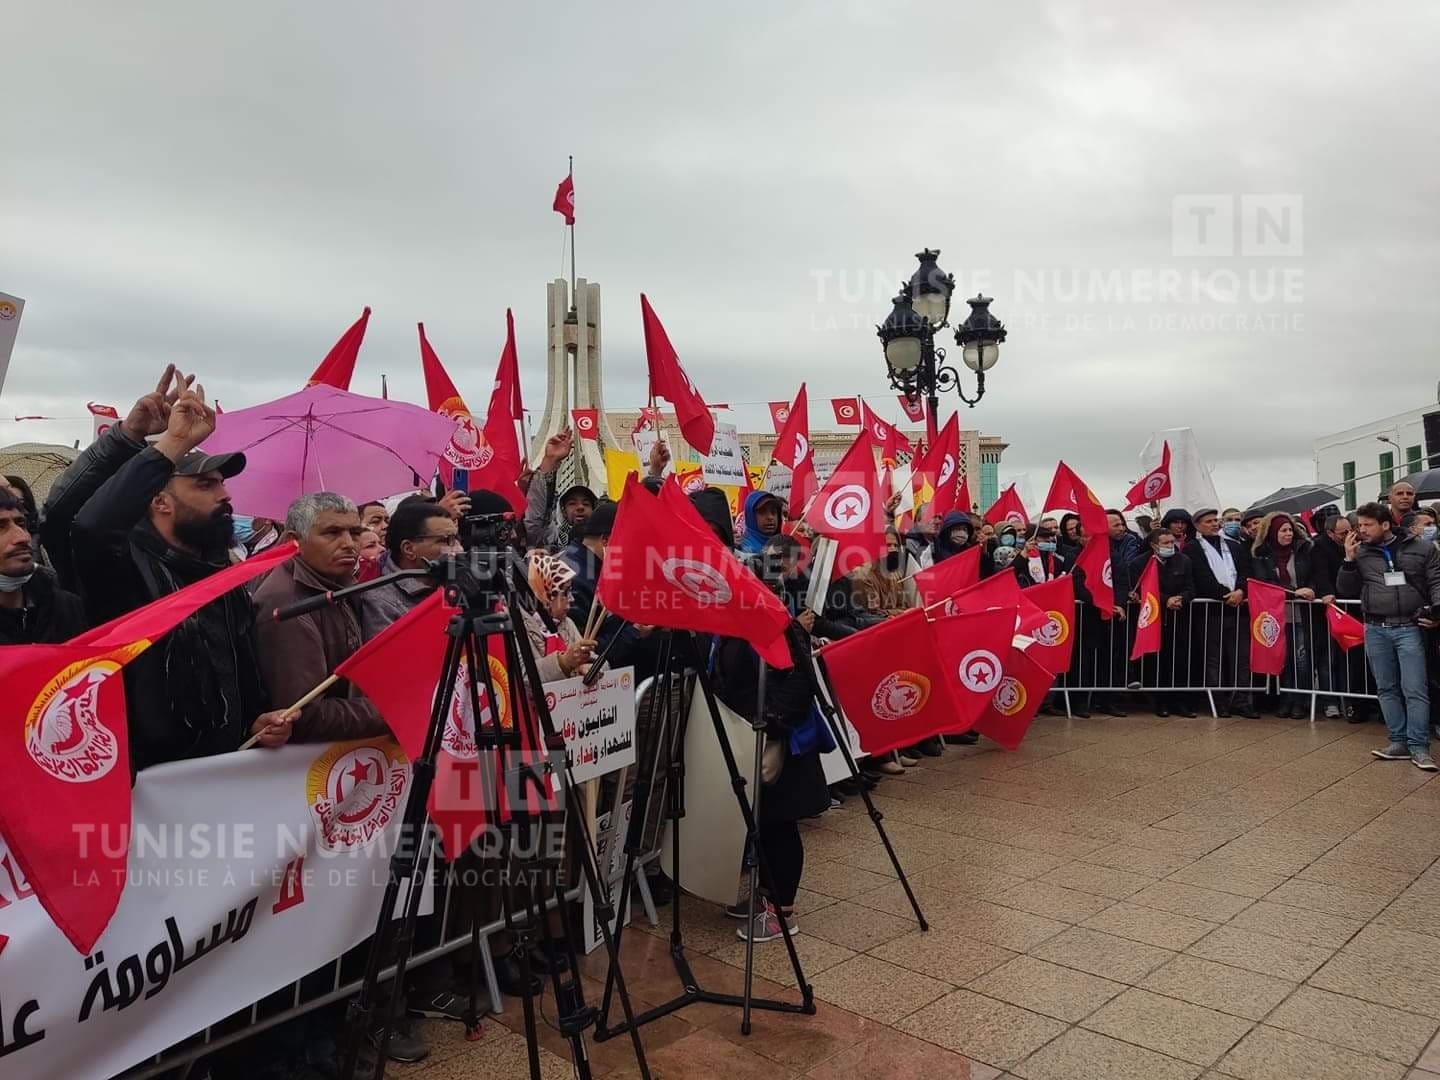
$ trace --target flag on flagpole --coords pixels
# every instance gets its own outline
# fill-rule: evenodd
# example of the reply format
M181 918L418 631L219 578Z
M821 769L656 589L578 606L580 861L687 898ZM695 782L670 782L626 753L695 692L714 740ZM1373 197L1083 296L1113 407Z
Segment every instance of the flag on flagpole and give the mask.
M879 484L868 433L861 431L829 479L813 499L805 520L817 534L830 537L838 543L834 574L839 576L852 571L862 564L882 557L886 552L884 506L886 496Z
M1332 637L1341 648L1346 651L1364 644L1365 636L1364 624L1335 605L1326 605L1326 616L1327 626Z
M1159 559L1152 557L1148 562L1137 586L1139 603L1134 644L1131 653L1130 660L1135 661L1146 655L1159 652L1162 641L1162 610L1159 577Z
M1172 484L1170 472L1171 455L1168 441L1163 443L1161 463L1133 485L1126 497L1127 501L1124 508L1127 512L1139 506L1154 503L1171 496Z
M808 428L808 401L806 384L802 383L793 404L786 407L786 421L778 435L771 459L789 468L792 474L788 516L793 520L801 516L818 486Z
M907 418L914 423L924 422L925 417L925 403L921 400L917 399L913 401L904 394L896 396L898 401Z
M786 635L790 614L765 585L720 542L676 486L667 482L657 497L631 476L623 493L595 592L607 611L635 623L745 638L772 667L792 667Z
M594 408L576 409L571 409L571 415L576 431L582 440L594 442L598 442L598 409Z
M1006 655L1001 682L977 718L974 727L976 731L1008 750L1016 750L1021 743L1045 696L1053 686L1055 676L1028 653L1012 646Z
M962 733L971 729L1002 683L1004 675L1004 659L1011 651L1016 613L1015 607L996 607L960 612L932 620L930 627L935 637L936 647L949 679L948 684L956 705L955 716L944 730L948 733Z
M1075 607L1074 580L1068 573L1045 583L1022 590L1024 597L1043 613L1045 620L1031 635L1033 643L1025 649L1028 655L1053 675L1059 676L1067 672L1070 667L1075 638L1074 629Z
M1109 620L1112 616L1116 605L1113 587L1113 576L1108 535L1104 532L1089 537L1071 572L1083 574L1083 580L1102 619Z
M777 436L782 433L791 413L791 404L785 400L777 402L767 402L773 428Z
M715 421L703 398L685 373L676 351L646 296L641 293L642 320L649 375L650 395L667 398L675 408L680 429L687 443L702 455L710 454L714 437Z
M1246 584L1246 589L1251 629L1250 656L1251 671L1257 674L1278 675L1284 671L1287 647L1285 609L1286 593L1280 586L1249 578Z
M926 607L939 603L947 597L971 587L979 582L981 545L976 544L940 562L917 572L912 578L922 605Z
M0 677L13 736L0 741L0 772L6 779L6 797L0 800L0 832L45 911L80 954L89 953L114 914L125 883L131 819L131 782L124 679L111 677L199 608L290 558L298 549L288 541L243 562L227 568L59 645L15 645L0 650Z
M558 184L552 206L553 210L563 215L566 224L571 226L575 225L575 213L573 171Z
M1004 522L1019 528L1029 525L1029 517L1017 492L1015 484L1011 484L1003 490L997 500L983 516L986 521L998 527Z
M1058 463L1051 487L1041 508L1041 512L1059 509L1071 510L1080 517L1086 537L1106 537L1108 530L1107 517L1104 508L1091 490L1063 460Z
M364 338L371 310L367 305L358 320L350 326L330 350L309 378L307 385L326 384L348 391L359 351Z
M859 426L861 422L859 399L855 397L843 397L841 398L832 398L831 403L836 423L843 426Z

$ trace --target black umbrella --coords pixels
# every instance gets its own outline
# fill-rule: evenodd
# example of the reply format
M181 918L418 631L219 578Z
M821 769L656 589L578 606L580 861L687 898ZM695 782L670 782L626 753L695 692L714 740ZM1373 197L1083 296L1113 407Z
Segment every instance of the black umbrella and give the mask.
M1430 499L1440 497L1440 468L1433 468L1426 471L1412 474L1401 479L1405 482L1411 484L1414 488L1417 499Z
M1316 484L1309 484L1292 487L1283 487L1261 499L1251 506L1247 512L1256 511L1263 513L1280 512L1297 514L1337 500L1341 495L1341 488Z

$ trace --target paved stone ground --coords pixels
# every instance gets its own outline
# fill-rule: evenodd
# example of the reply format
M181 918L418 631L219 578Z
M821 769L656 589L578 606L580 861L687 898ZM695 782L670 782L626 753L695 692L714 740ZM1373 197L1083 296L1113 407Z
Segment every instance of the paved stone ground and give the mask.
M954 750L882 785L875 797L933 928L920 933L858 798L808 827L798 947L820 1007L814 1018L758 1014L751 1037L738 1034L738 1011L698 1005L643 1029L653 1076L771 1080L797 1077L926 1080L1182 1080L1231 1077L1241 1080L1440 1080L1440 780L1405 763L1379 763L1368 752L1385 741L1380 726L1324 722L1041 718L1016 754L980 747ZM425 1079L526 1076L517 1002L477 1045L464 1043L455 1025L430 1025L433 1060L395 1073ZM738 992L744 951L722 911L693 900L684 905L688 952L702 984ZM679 991L660 929L629 934L623 948L629 986L643 1006ZM785 996L795 990L782 944L757 947L757 993ZM637 1076L627 1043L612 1041L593 1048L594 1075L620 1080ZM545 1076L570 1077L561 1039L545 1028Z

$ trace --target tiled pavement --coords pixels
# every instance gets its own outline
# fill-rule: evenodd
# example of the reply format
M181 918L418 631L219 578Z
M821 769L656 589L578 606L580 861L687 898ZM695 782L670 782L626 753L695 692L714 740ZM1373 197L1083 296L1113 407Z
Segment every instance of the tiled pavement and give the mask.
M798 948L819 1004L816 1017L757 1015L752 1036L740 1036L736 1010L697 1005L643 1029L653 1076L775 1080L797 1077L927 1080L1184 1080L1231 1077L1240 1080L1440 1080L1440 778L1368 755L1384 738L1379 726L1330 722L1136 718L1091 720L1039 719L1020 750L956 749L880 786L875 799L933 928L919 933L858 798L808 828ZM394 1072L423 1079L526 1076L517 1002L478 1044L464 1043L453 1025L428 1028L437 1048L429 1063ZM685 903L687 952L702 985L738 991L744 954L730 920L709 904ZM628 985L643 1007L678 992L662 927L628 935L623 948ZM793 996L793 977L779 942L757 948L757 993ZM618 1040L592 1047L595 1075L620 1080L637 1076L628 1043ZM559 1037L543 1029L545 1076L571 1076Z

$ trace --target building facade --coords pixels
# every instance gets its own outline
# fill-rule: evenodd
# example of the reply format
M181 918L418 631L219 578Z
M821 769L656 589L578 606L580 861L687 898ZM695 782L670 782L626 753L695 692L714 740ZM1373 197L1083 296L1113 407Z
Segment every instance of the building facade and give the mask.
M1392 483L1411 474L1440 466L1440 406L1430 405L1315 439L1313 449L1316 482L1342 488L1343 509L1349 511L1387 492Z

